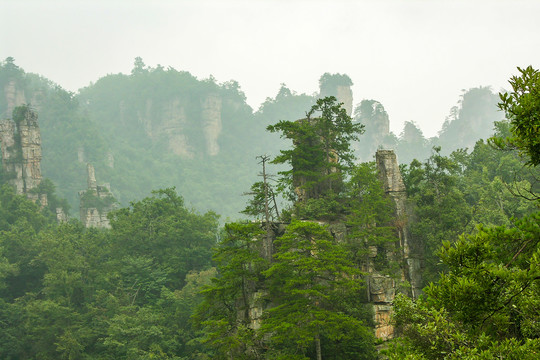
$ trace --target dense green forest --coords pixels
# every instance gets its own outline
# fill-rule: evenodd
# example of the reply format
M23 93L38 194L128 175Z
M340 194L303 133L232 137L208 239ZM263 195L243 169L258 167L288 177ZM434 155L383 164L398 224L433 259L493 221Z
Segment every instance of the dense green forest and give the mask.
M43 183L52 205L42 208L4 183L0 191L0 359L374 359L381 355L396 359L481 359L504 358L536 359L540 351L540 253L540 167L540 72L528 67L510 81L513 90L497 98L488 87L467 90L436 138L426 140L412 121L399 137L380 130L389 118L381 103L371 99L360 102L351 118L334 98L297 94L283 85L275 98L268 98L256 113L248 106L237 82L217 84L214 79L199 80L188 73L164 67L148 68L137 58L131 74L108 75L73 95L40 76L26 73L7 58L0 70L0 89L11 83L38 112L43 141L43 172L50 180ZM77 209L77 191L86 188L86 161L95 164L99 180L110 182L121 207L109 214L111 229L86 228L76 219L58 225L53 212L63 196ZM400 292L394 300L396 339L383 343L374 336L374 312L366 293L366 279L374 271L395 281ZM394 204L384 191L372 153L381 143L397 150L407 194L408 218L397 218ZM408 297L410 284L403 281L397 230L404 226L421 246L424 295L415 300ZM320 87L331 94L332 86L351 82L346 75L322 75ZM221 225L219 214L238 218L237 210L250 218ZM493 138L481 140L467 123L492 132ZM9 118L7 97L0 97L2 119Z
M481 150L479 142L472 155L472 161L482 160L470 170L476 179L474 185L479 207L473 207L469 213L470 219L467 223L475 224L475 214L481 215L475 229L455 232L440 239L430 256L438 256L443 271L425 287L425 296L415 302L400 295L395 302L395 320L402 333L391 352L391 358L400 359L536 359L540 353L539 301L540 297L540 214L538 210L540 195L539 181L540 119L540 72L530 67L519 70L521 74L510 79L512 91L500 95L499 107L506 112L509 122L498 123L500 133L489 141L500 150L487 149ZM497 167L497 174L489 184L478 181L478 175L489 182L489 161ZM518 165L508 166L518 159L522 162L521 172L507 171L511 168L518 169ZM518 158L509 158L515 152L522 155ZM508 207L507 199L515 205ZM481 201L482 193L488 195Z

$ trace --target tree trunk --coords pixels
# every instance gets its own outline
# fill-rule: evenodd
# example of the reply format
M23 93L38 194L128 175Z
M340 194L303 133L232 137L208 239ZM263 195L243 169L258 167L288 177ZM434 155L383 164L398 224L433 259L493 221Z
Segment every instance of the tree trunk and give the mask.
M318 331L315 338L316 354L316 356L317 360L322 360L321 343L320 339L320 335Z

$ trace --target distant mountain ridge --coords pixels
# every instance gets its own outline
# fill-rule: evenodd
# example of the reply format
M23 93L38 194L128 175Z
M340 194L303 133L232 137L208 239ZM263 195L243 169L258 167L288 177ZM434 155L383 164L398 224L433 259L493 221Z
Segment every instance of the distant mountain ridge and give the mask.
M262 154L274 155L291 144L265 131L266 126L281 120L294 120L304 116L316 99L315 95L298 94L283 85L275 97L268 98L256 112L246 102L246 98L237 82L231 81L219 84L212 78L199 80L187 72L159 66L152 68L145 66L143 60L137 57L131 74L113 74L105 76L73 95L51 81L37 75L26 73L15 64L13 58L7 58L0 66L0 112L2 119L10 118L14 106L28 103L37 111L42 135L43 159L43 175L57 184L57 192L68 200L73 208L78 208L77 191L86 188L86 163L93 164L100 181L110 183L112 192L122 205L148 195L152 189L175 186L192 206L201 211L212 209L226 217L237 218L245 200L239 196L258 180L259 166L255 157ZM399 137L389 131L389 118L382 104L374 100L364 100L353 109L352 81L346 74L326 74L320 78L320 95L335 95L355 120L366 125L366 132L355 147L359 161L371 161L377 148L395 149L401 163L408 163L414 158L425 159L430 155L432 146L441 145L444 153L463 147L472 147L477 139L489 136L494 123L503 117L496 109L497 97L487 86L466 91L436 138L425 139L414 122L408 122Z

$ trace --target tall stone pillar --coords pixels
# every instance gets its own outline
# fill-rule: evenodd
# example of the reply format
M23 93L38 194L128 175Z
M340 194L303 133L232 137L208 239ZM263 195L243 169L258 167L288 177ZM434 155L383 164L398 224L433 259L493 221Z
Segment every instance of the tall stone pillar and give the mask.
M336 87L336 95L335 95L338 102L339 103L343 103L342 107L346 110L348 116L352 116L353 100L353 95L352 90L350 86L340 85Z
M2 156L2 163L5 172L9 174L10 178L8 182L15 187L17 194L27 194L31 199L36 200L40 199L46 203L46 199L35 194L29 192L38 187L42 180L41 167L42 152L41 147L41 139L37 113L32 110L27 106L21 106L14 109L14 120L7 119L0 122L0 137Z
M407 207L407 198L406 189L400 172L396 154L393 150L378 150L376 153L376 160L380 179L382 182L386 193L393 200L396 207L396 211L400 253L403 264L404 279L410 283L411 287L411 296L416 299L420 294L422 286L420 268L421 249L420 245L415 242L410 235L408 227L409 210Z
M80 205L80 221L87 227L110 228L110 223L107 216L109 212L115 209L117 202L110 190L110 185L108 184L98 185L95 177L95 171L93 165L87 163L87 182L88 186L87 190L79 191Z

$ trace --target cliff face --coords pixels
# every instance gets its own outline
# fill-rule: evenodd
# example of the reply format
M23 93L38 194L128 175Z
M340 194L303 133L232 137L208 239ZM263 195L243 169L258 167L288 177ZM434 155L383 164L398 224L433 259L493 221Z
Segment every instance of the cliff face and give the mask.
M41 135L37 119L38 119L37 113L30 110L26 112L24 118L18 123L23 169L23 175L25 190L28 191L35 188L40 184L42 179L41 168L42 151L41 148Z
M338 103L343 103L342 107L346 110L348 116L352 116L353 100L353 95L351 87L347 85L334 85L336 86L324 87L320 87L319 93L319 97L322 98L330 96L336 97Z
M411 238L407 224L410 213L407 204L406 189L402 179L396 155L393 150L379 150L376 154L376 161L380 179L384 187L385 192L395 203L397 220L396 227L399 237L399 260L401 264L401 281L407 281L410 285L409 297L417 298L421 292L420 258L421 260L420 246ZM392 311L392 304L397 289L394 280L389 277L372 272L369 276L368 283L368 295L374 306L376 329L376 337L386 340L393 337L394 329L390 322Z
M14 115L14 120L7 119L0 122L0 136L2 156L2 162L4 170L8 175L8 182L15 187L17 194L26 194L33 200L40 200L43 206L47 204L46 197L40 196L30 191L38 187L42 180L41 169L41 161L42 157L41 144L41 138L37 114L32 110L26 106L15 108Z
M222 99L216 94L209 94L201 101L201 117L206 145L206 151L208 155L213 156L217 155L220 149L218 143L218 139L222 129L221 113L222 105Z
M378 272L375 267L375 259L379 250L377 246L370 246L367 258L361 265L361 270L366 273L365 279L368 303L372 305L374 311L375 335L378 339L387 340L394 338L394 327L391 320L394 299L397 292L404 292L415 299L419 296L421 289L420 264L420 247L410 236L407 225L410 212L408 208L406 190L394 151L388 150L379 150L376 154L378 173L385 192L395 204L397 221L394 225L399 241L396 245L398 252L390 251L384 255L391 261L397 261L400 265L400 270L392 276ZM273 305L260 301L267 294L262 290L254 287L248 298L248 303L240 305L239 317L249 322L252 329L257 330L260 326L263 312ZM326 225L336 242L344 242L350 230L345 223L341 222L328 223L323 221L307 220ZM272 259L272 254L267 254L267 248L271 252L273 240L283 234L285 230L285 224L272 224L273 234L262 247L261 254L270 260ZM407 281L411 286L407 288L400 286ZM360 239L356 241L364 241Z
M366 125L366 132L369 130L371 134L370 135L374 138L377 143L382 143L382 139L390 133L389 124L389 117L383 106L378 102L371 103L372 111L369 121Z
M0 123L0 137L3 168L7 175L9 183L15 187L17 194L25 194L35 202L39 200L42 206L47 206L47 198L45 194L38 194L32 191L38 187L42 180L41 167L42 152L40 131L37 112L25 104L27 103L24 91L16 80L12 79L5 84L3 94L5 99L6 109L3 115L4 119Z
M184 108L181 104L181 100L177 98L159 105L157 110L152 100L147 100L144 113L138 112L139 120L143 125L145 132L154 142L161 141L165 141L169 150L176 155L186 158L192 158L194 153L193 149L189 144L186 133L187 119ZM159 116L155 116L156 110L159 111Z
M220 148L218 142L222 129L222 121L221 117L222 109L222 100L220 96L216 94L209 94L200 99L200 111L197 115L189 117L186 112L183 102L178 98L163 102L157 103L149 99L147 100L143 111L138 112L139 121L143 126L145 132L150 139L154 142L164 141L167 144L168 150L174 154L184 158L191 158L197 153L201 151L212 157L219 154ZM198 143L197 139L189 137L188 132L192 135L201 133L204 138L204 149L196 148L195 143ZM124 111L124 106L121 102L120 107L121 118ZM193 129L201 129L198 131Z
M348 116L352 116L353 100L353 95L350 86L339 85L336 89L336 96L338 103L343 103L342 107L346 110Z
M111 193L109 184L98 185L95 176L95 171L93 165L87 163L87 182L88 186L87 190L81 191L79 192L80 202L80 221L87 227L110 228L110 223L108 217L107 218L108 213L116 208L116 201Z
M393 308L392 303L396 293L396 281L389 276L385 276L371 272L366 280L366 284L368 288L368 301L373 304L375 331L376 339L387 340L394 338L394 327L392 324L391 319Z
M24 90L20 88L15 80L9 80L4 87L4 94L7 106L5 115L8 119L11 115L16 106L20 106L26 103L25 95Z
M400 241L401 259L404 265L403 270L405 280L411 284L410 294L413 298L417 298L421 293L422 284L421 286L420 264L422 253L422 247L420 243L410 236L408 225L409 220L413 215L408 205L405 187L400 173L396 155L393 150L379 150L376 155L377 164L381 178L385 188L386 193L391 197L396 205L396 209L398 222L396 227L398 231Z
M478 139L485 139L489 137L493 134L493 123L504 119L504 113L498 110L499 96L491 91L490 87L480 87L470 89L462 95L462 98L458 105L454 107L450 110L450 114L445 121L439 134L439 143L442 147L442 153L449 153L455 149L462 148L466 148L473 149L475 144Z
M361 161L372 161L372 155L376 152L379 147L388 148L392 148L396 145L394 145L390 135L389 123L390 123L388 114L380 102L373 100L362 100L355 110L355 121L364 125L365 132L362 136L361 141L354 144L355 149L358 157Z

